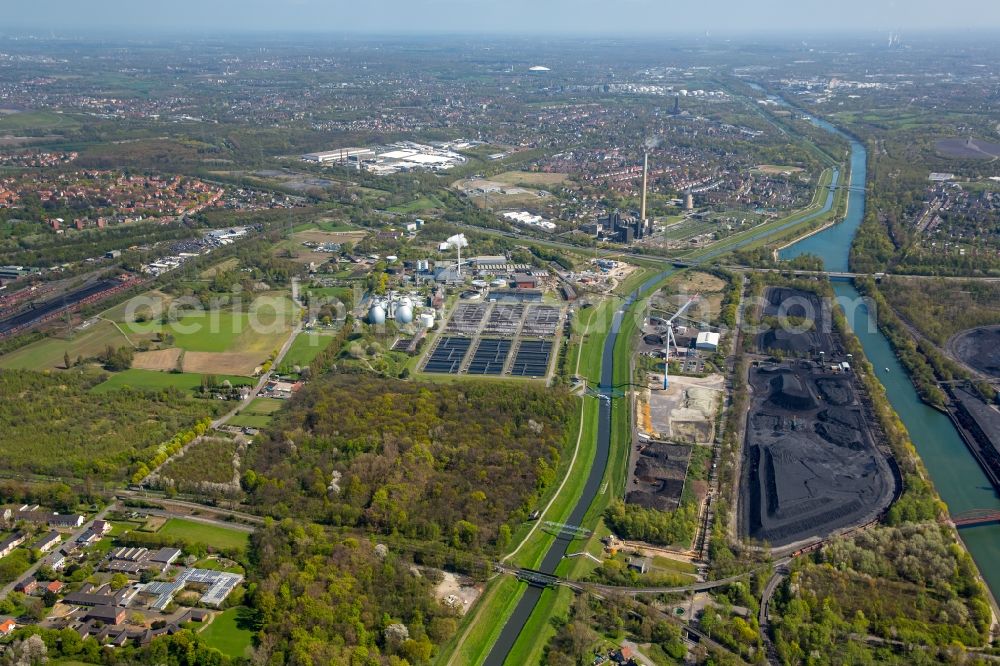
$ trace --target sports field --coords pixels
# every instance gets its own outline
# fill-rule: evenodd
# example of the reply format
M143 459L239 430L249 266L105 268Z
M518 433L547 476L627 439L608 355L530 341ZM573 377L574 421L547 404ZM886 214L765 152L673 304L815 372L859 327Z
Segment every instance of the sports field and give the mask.
M189 544L198 544L217 549L245 549L248 543L249 534L245 532L209 524L171 517L156 534L181 540Z
M567 180L569 174L561 173L551 173L516 171L509 171L490 177L491 180L498 181L509 185L548 186L561 184Z
M200 636L208 646L215 648L224 654L231 657L243 657L245 653L251 644L252 632L242 627L240 618L249 611L243 607L233 607L219 614L200 632Z

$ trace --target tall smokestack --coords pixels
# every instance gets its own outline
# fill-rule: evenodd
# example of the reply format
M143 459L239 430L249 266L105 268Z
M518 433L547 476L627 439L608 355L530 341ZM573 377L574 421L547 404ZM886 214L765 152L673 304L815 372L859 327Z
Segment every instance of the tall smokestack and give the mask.
M640 217L640 224L645 225L646 221L647 188L648 168L648 152L644 151L643 175L642 180L641 208Z

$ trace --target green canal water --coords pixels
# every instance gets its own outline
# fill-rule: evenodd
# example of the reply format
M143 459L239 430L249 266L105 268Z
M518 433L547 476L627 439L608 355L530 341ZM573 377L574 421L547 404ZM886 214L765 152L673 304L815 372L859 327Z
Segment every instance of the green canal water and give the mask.
M834 282L834 289L851 325L886 391L887 397L905 425L916 448L923 461L938 492L953 514L973 509L1000 509L1000 498L947 416L920 401L912 384L887 339L876 328L874 316L862 302L860 294L848 282ZM849 207L845 220L784 250L781 257L788 258L809 252L821 257L828 271L846 271L851 241L864 216L867 155L864 146L825 121L812 119L816 125L847 138L851 144L851 165ZM961 529L960 533L994 596L1000 598L1000 525L995 524Z

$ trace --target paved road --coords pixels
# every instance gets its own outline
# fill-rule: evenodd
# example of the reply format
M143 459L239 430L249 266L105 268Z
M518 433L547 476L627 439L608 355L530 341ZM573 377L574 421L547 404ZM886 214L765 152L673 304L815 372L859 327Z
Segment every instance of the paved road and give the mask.
M789 573L788 567L783 565L776 568L774 573L768 581L762 591L758 619L758 623L766 652L768 663L775 664L779 663L777 651L771 639L768 615L771 600L777 588Z
M164 498L154 495L127 490L118 491L117 496L121 499L130 498L141 499L168 507L173 506L193 510L229 516L247 522L258 524L263 524L266 520L258 515L238 511L195 502ZM231 523L226 520L225 524L230 525Z
M19 577L15 580L0 589L0 599L4 599L12 592L19 582L33 576L46 560L48 558L43 556ZM100 512L96 516L70 535L69 539L65 539L62 543L73 542L91 527L96 520L103 520L112 509L117 507L117 502L112 502Z

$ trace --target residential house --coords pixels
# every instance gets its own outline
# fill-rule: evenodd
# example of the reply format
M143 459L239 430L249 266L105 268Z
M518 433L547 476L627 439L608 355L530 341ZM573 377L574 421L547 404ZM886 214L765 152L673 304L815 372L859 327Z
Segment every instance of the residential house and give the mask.
M34 550L38 550L43 553L46 553L56 547L61 542L61 534L57 531L53 530L34 542L31 547Z
M26 541L27 535L22 532L17 532L0 541L0 558L5 557L11 553L16 548Z
M24 594L30 594L38 588L38 583L35 578L29 577L20 581L15 585L14 590Z

